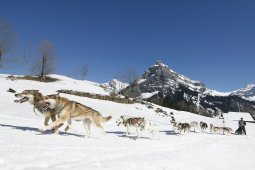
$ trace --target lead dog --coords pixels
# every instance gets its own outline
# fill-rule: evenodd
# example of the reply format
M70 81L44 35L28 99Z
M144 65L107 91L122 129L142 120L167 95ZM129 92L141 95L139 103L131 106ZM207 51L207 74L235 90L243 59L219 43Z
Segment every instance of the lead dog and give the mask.
M109 121L112 117L111 116L105 117L104 117L97 111L91 108L79 103L60 96L58 95L48 95L47 97L46 95L44 101L40 103L41 107L46 110L50 108L51 109L57 109L58 111L59 119L49 125L44 127L43 130L54 128L63 123L67 121L72 119L75 120L82 120L83 122L84 127L87 132L88 137L90 137L90 127L91 123L95 123L96 127L101 128L102 132L105 133L103 127L101 126L101 122L105 122Z
M22 103L27 102L34 106L34 111L35 113L35 109L45 116L44 125L47 126L49 122L50 118L54 123L56 121L56 117L55 110L49 108L45 110L40 107L39 104L41 102L44 100L44 96L38 91L40 90L24 90L23 92L15 94L15 97L20 98L19 100L14 100L15 103ZM56 134L58 131L58 129L61 125L59 127L55 127L53 130ZM66 127L66 131L68 128L70 127Z

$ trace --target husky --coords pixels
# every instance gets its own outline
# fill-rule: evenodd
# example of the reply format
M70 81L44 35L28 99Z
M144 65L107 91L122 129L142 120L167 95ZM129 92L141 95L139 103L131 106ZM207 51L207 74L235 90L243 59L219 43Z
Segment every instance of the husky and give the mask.
M199 127L199 126L198 122L194 121L190 123L190 127L193 127L194 129L194 132L197 132L195 130L197 130L195 129Z
M214 125L212 124L210 124L210 132L214 131L213 130Z
M185 132L189 132L190 128L190 124L188 123L178 123L177 128L180 132L181 134L182 130L185 134Z
M212 124L210 124L210 132L217 133L215 132L219 133L222 132L222 134L226 134L224 133L227 132L227 134L232 134L233 132L232 128L226 127L216 127Z
M23 92L15 94L15 97L20 98L19 100L14 100L15 103L22 103L27 102L34 106L34 111L35 113L35 109L39 112L45 116L44 125L47 126L49 122L50 118L52 122L54 122L56 121L56 117L55 110L50 108L43 110L39 105L40 102L44 100L44 98L43 94L38 91L40 90L24 90ZM63 125L60 125L60 126L53 128L54 133L58 133L58 128ZM69 128L70 127L66 127L66 132ZM39 129L40 131L42 130L40 129Z
M216 127L212 125L211 127L210 125L210 131L213 133L220 133L224 134L224 128L222 127Z
M175 129L176 130L178 125L174 117L172 115L171 118L170 122L173 128L173 129L175 133Z
M112 116L104 117L97 111L89 107L75 101L72 101L66 98L62 97L58 95L47 95L42 102L40 102L41 107L45 110L50 109L57 109L58 111L59 119L52 123L44 127L43 130L54 128L65 122L69 120L72 120L83 121L83 123L84 127L87 132L87 136L90 137L90 126L93 122L93 124L97 125L95 126L101 129L103 134L105 134L105 132L101 124L101 122L107 122L111 120Z
M154 124L151 122L147 120L144 120L143 124L142 125L140 130L143 132L145 131L149 132L151 136L150 135L150 139L153 139L155 135L157 135L157 139L159 139L159 131L156 124Z
M132 117L124 116L120 116L120 117L116 122L118 127L121 124L125 126L127 128L126 135L127 137L129 133L130 135L130 129L128 128L133 127L137 128L136 129L137 138L138 137L140 137L140 135L139 131L141 130L142 126L144 126L145 118L143 117L144 118L140 117Z
M228 127L224 127L224 132L228 132L226 133L231 134L233 133L233 129Z
M200 124L200 128L202 133L203 131L203 134L208 127L207 123L201 121Z

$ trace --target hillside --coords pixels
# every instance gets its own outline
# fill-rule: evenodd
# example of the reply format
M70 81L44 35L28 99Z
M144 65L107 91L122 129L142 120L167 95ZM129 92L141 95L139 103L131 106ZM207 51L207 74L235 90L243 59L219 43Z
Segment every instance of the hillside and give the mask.
M236 170L243 169L250 170L255 168L253 161L255 153L255 124L247 123L247 136L212 134L207 130L206 134L198 133L192 133L181 135L173 133L172 126L168 124L170 119L168 116L172 111L177 121L181 122L202 121L220 126L222 121L216 117L214 118L206 117L188 112L178 111L153 104L151 109L145 105L137 103L133 104L122 104L109 101L100 100L63 94L60 95L79 102L97 110L104 116L112 115L113 119L109 122L103 125L107 134L103 135L99 129L92 127L92 138L84 138L84 129L81 122L72 122L79 131L65 133L62 127L60 135L54 135L48 132L41 134L37 128L41 128L43 124L43 116L38 116L33 113L32 106L27 103L21 104L14 103L15 98L13 93L6 92L9 88L13 88L19 92L26 89L37 89L46 94L51 94L60 89L68 89L100 94L105 95L109 94L99 84L86 81L80 81L61 76L55 75L53 76L61 80L53 83L44 83L25 80L12 81L5 79L6 75L0 75L0 143L1 141L0 169L12 170L43 169L93 169L108 170L119 169L123 170L127 169L168 170L204 169L209 170L222 169L226 170L229 169ZM130 129L132 133L130 137L123 136L126 130L123 126L117 126L116 121L121 115L140 116L152 121L157 124L159 131L159 140L155 139L151 140L148 139L149 134L144 133L141 139L135 139L134 128ZM238 120L242 117L248 121L253 121L252 117L247 113L228 113L224 115L226 122L226 126L236 129ZM154 112L158 107L166 111L166 115Z
M241 96L242 97L237 96L232 93L224 93L213 90L207 88L205 84L199 81L194 81L183 75L173 71L171 68L164 64L160 60L153 65L146 70L144 72L141 76L127 87L120 92L125 95L129 97L137 98L141 98L159 105L179 110L183 110L203 115L212 117L220 115L223 112L235 112L239 111L248 112L252 114L255 119L255 101L250 101Z

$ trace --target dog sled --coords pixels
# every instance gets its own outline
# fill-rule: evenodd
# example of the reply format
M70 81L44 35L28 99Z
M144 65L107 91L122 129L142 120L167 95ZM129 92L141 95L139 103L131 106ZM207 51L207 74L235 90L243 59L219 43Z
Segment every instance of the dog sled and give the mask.
M243 133L241 127L237 127L239 128L235 131L235 135L242 135Z

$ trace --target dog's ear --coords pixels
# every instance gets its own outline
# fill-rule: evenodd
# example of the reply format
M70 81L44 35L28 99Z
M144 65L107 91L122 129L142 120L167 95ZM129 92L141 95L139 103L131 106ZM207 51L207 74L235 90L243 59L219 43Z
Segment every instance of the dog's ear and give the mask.
M33 90L33 93L36 94L40 91L38 90Z

